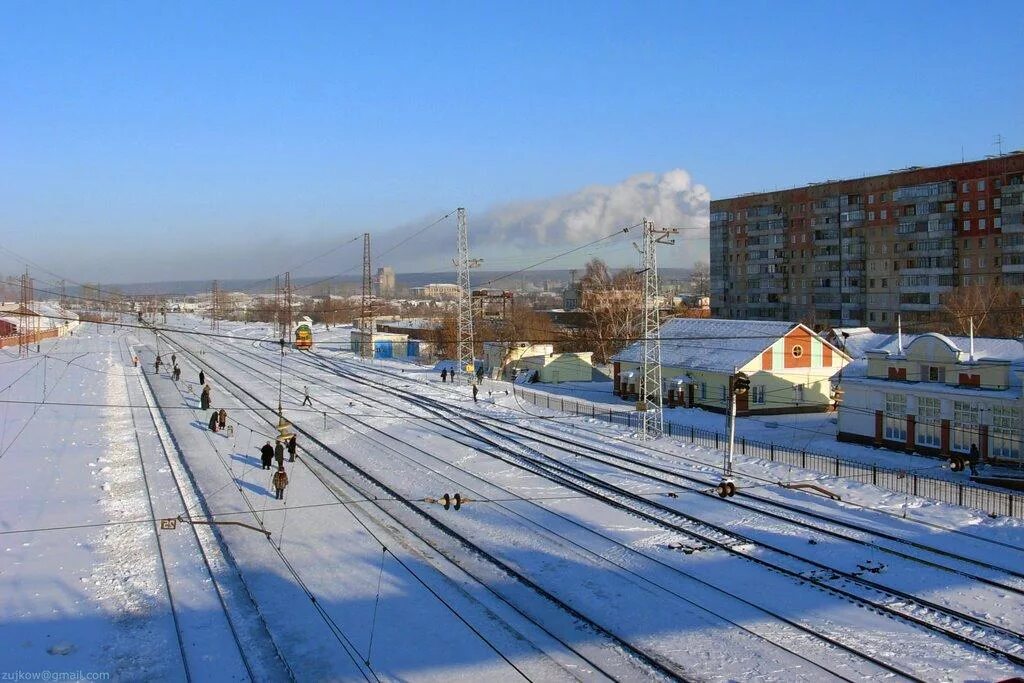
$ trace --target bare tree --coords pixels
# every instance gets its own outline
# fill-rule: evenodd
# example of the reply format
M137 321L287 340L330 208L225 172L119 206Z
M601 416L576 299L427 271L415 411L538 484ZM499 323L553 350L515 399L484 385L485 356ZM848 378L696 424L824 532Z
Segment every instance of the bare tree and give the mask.
M940 330L950 334L963 336L968 334L973 320L974 331L978 336L1011 337L1020 335L1024 326L1024 312L1021 305L1021 296L1019 292L995 284L987 283L958 287L942 296L942 309L936 318L935 323Z
M591 346L597 362L607 362L614 353L639 336L643 310L641 279L633 270L623 270L613 276L608 267L602 260L595 258L586 264L585 272L581 280L581 294L580 307L588 317ZM575 345L580 344L577 338Z
M710 271L708 262L695 262L691 272L690 283L691 290L697 297L706 297L710 295Z

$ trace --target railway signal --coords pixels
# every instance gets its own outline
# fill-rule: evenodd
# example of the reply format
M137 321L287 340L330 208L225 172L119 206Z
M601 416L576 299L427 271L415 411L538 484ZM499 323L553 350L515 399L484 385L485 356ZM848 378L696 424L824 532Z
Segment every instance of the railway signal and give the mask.
M454 494L444 493L440 498L426 497L423 502L434 504L442 504L446 511L453 508L457 511L460 510L462 505L472 501L458 492Z
M730 400L728 434L728 445L723 465L723 479L716 489L719 496L724 498L733 496L736 491L736 486L732 479L733 471L732 465L735 439L735 425L737 397L748 392L750 385L749 377L745 373L736 372L729 378L729 396Z

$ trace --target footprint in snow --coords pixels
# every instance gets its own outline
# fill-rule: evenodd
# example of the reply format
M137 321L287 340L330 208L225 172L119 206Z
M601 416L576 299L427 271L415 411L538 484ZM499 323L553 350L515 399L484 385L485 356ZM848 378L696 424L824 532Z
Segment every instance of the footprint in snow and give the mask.
M59 655L63 656L72 653L76 648L74 644L63 641L62 642L56 643L47 648L47 652L52 655Z

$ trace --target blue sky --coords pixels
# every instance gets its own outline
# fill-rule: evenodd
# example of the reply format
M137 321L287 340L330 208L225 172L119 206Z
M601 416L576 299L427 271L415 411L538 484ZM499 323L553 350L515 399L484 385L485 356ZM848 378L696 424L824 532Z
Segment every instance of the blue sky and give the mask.
M4 5L0 33L0 244L73 277L115 280L265 276L358 232L371 231L381 244L462 204L482 221L496 208L569 195L594 184L613 186L636 174L684 169L714 197L960 159L995 153L994 135L1003 134L1005 150L1024 147L1021 3L569 3L150 3L12 2ZM447 261L422 248L396 256L399 268L428 270ZM359 256L339 254L311 269L329 274ZM706 243L693 240L673 258L681 263L699 257ZM509 249L509 261L528 262L534 251L522 245ZM501 257L500 245L480 244L481 251ZM554 241L535 250L540 257L558 249ZM0 260L0 272L17 270L17 263ZM436 241L455 242L446 231Z

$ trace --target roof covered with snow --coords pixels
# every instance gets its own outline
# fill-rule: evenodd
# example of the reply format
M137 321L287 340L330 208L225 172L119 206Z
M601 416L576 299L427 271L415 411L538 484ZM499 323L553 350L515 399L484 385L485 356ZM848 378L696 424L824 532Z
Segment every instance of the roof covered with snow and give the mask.
M684 318L676 318L668 321L660 327L662 365L730 373L746 364L777 340L798 326L796 322ZM636 342L614 356L613 361L642 362L643 342Z
M1019 339L974 337L974 355L976 360L986 359L991 360L1004 360L1014 362L1024 362L1024 343ZM962 352L965 360L972 346L970 337L940 335L936 333L929 333L919 334L902 334L902 346L905 351L914 340L926 335L940 338L948 344ZM882 351L892 354L899 354L899 341L897 333L889 335L876 335L883 338L878 344L866 348L865 351Z

